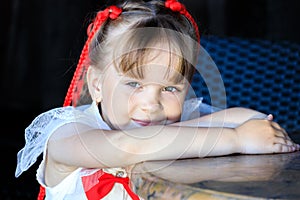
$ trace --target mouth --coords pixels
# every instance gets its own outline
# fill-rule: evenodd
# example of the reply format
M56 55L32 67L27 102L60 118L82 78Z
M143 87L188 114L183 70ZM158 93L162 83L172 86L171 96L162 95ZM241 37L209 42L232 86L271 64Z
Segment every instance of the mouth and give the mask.
M132 119L134 122L142 126L147 126L151 125L151 121L147 120L144 120Z
M154 120L156 121L146 120L136 119L132 118L132 121L137 124L141 126L145 126L156 125L164 125L168 124L168 120Z

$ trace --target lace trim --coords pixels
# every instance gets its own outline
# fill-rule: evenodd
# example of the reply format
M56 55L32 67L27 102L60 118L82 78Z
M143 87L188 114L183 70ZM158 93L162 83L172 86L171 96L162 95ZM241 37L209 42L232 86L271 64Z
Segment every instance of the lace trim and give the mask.
M35 118L32 122L25 130L25 144L24 148L19 151L17 155L17 167L15 173L16 177L20 176L23 171L25 171L36 162L37 159L41 154L44 151L45 145L50 135L55 129L68 121L70 122L82 117L83 113L79 111L76 111L74 107L68 106L70 107L63 107L57 108L41 114Z

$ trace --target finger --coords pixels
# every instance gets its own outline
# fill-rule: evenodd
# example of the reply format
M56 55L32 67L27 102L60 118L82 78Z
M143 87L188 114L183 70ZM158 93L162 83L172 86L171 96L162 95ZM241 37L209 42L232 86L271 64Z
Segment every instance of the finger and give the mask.
M276 143L278 144L274 144L274 153L279 152L277 153L283 152L281 153L289 152L293 152L299 150L299 145L295 145L297 144L291 146L289 145L280 144Z
M275 134L277 136L281 137L282 136L292 141L288 134L285 130L286 129L280 129L282 130L278 130Z
M277 136L276 136L274 140L274 144L280 144L290 146L295 146L295 143L289 139L285 137Z
M282 145L286 146L290 148L290 151L299 151L300 149L300 145L292 141L291 139L283 137L275 137L274 142L274 144Z
M278 132L275 133L278 133L274 135L278 136L283 135L288 138L290 139L289 135L288 134L285 129L282 128L279 124L275 122L271 122L271 126Z
M291 139L285 129L282 129L284 134L287 138L291 140Z
M282 130L283 128L277 123L273 121L270 122L270 123L273 128L277 130Z
M293 151L292 147L280 144L274 144L273 154L274 153L280 153L287 152L291 152Z
M275 136L278 137L283 137L288 139L291 140L291 139L285 130L278 130L275 132Z

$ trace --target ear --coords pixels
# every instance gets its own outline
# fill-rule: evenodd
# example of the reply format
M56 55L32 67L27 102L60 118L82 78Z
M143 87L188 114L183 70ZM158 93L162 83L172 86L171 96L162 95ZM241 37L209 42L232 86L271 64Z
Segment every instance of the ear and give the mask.
M97 103L101 102L102 98L102 73L94 67L90 65L87 71L87 81L89 92L93 101L96 101Z

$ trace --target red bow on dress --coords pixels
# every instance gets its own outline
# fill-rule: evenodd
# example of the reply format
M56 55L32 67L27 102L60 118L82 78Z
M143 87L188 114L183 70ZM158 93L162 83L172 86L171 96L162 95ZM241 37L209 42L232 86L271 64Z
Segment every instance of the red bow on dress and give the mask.
M86 193L87 198L90 200L99 200L103 198L111 191L114 186L115 183L119 183L123 185L124 188L132 199L133 200L140 200L140 198L130 189L129 184L129 178L127 177L123 178L121 177L117 177L111 174L105 173L98 179L100 181L99 182L89 190Z

